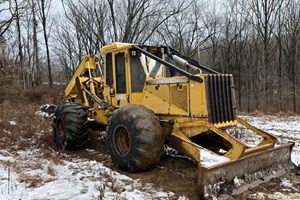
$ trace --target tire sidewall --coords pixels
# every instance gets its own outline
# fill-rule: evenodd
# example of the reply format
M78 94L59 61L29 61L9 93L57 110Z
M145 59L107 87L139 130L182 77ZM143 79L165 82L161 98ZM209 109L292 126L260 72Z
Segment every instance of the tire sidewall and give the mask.
M132 148L137 146L138 145L136 141L136 132L135 127L130 124L130 121L132 121L132 116L131 116L126 112L121 112L119 111L118 115L115 120L111 122L110 126L115 127L115 128L111 130L109 129L107 141L110 150L110 154L114 156L114 162L119 164L121 168L124 168L130 171L133 171L132 166L131 166L137 154L136 148ZM130 147L128 152L126 155L122 156L115 147L116 146L115 139L116 130L119 126L123 126L127 129L130 141ZM126 120L121 120L123 119L128 119Z
M153 112L149 110L145 107L140 105L130 105L117 109L113 114L109 121L107 128L107 144L109 148L110 154L114 163L119 167L125 170L132 172L144 171L152 168L156 165L160 158L162 154L163 150L163 143L161 126L160 126L158 118L154 114ZM115 147L116 145L114 139L115 132L118 126L123 126L127 129L130 139L130 149L126 155L120 155L118 151ZM155 156L150 156L149 159L154 161L147 162L147 155L142 155L144 151L148 151L148 149L151 154L151 149L157 149L154 153ZM139 127L139 123L143 123L149 117L149 127L143 128ZM148 137L150 141L141 139L143 137ZM141 162L147 163L145 165ZM144 118L140 120L139 118Z
M59 105L58 105L55 111L55 117L54 121L53 134L54 140L59 149L64 149L65 145L64 142L66 133L66 130L65 129L63 133L59 133L59 127L58 129L59 123L60 120L63 125L65 128L65 117L63 115L62 110L64 105L67 105L65 104L61 104Z
M54 140L56 144L59 149L68 150L78 150L86 147L88 139L88 135L89 129L88 125L87 112L80 104L73 102L68 102L63 104L58 105L55 111L54 119L53 124L53 134ZM62 123L63 127L63 131L60 130L59 123Z
M54 130L54 139L56 143L59 147L59 148L64 149L65 147L65 143L66 131L64 128L64 130L61 134L59 128L56 127L59 127L59 123L63 123L61 124L65 127L65 122L64 117L63 119L60 115L56 120L55 124L56 128Z

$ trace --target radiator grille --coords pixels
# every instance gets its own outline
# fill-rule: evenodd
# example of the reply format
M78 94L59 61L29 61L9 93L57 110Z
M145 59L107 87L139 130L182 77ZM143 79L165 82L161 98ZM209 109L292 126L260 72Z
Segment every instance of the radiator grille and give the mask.
M208 75L205 77L208 109L208 114L209 122L214 124L232 121L236 118L235 109L236 109L234 92L234 88L233 79L231 75Z

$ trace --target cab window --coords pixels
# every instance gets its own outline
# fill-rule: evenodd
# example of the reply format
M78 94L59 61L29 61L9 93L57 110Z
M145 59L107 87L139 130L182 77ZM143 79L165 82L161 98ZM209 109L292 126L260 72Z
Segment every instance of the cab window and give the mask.
M140 57L137 55L133 56L131 56L131 88L132 92L142 92L144 87L146 76L145 71L144 73L143 65L142 65Z
M115 55L116 73L116 92L120 94L121 93L126 93L126 81L125 64L125 56L124 52L116 54Z
M110 53L106 54L106 60L105 58L106 66L106 85L111 86L113 85L113 78L112 63L112 55L113 54Z

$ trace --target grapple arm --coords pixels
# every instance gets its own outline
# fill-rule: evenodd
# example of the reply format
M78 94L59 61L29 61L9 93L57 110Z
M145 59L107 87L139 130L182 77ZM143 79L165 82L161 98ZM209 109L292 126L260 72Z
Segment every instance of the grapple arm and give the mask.
M86 107L90 107L89 102L87 98L87 94L88 95L92 98L100 105L103 103L101 99L96 95L95 86L96 83L100 85L101 85L103 81L101 77L94 77L94 71L96 70L98 59L96 56L84 56L81 61L76 70L73 76L67 86L65 90L65 96L70 100L74 100L77 96L78 95L82 101L83 106Z

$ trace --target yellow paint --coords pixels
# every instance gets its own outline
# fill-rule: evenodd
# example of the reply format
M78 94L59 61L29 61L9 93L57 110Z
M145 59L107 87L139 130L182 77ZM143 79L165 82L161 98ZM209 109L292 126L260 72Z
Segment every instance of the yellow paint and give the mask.
M104 110L93 109L90 113L91 116L90 117L92 118L98 123L105 125L107 125L108 121L108 119L111 113L108 112Z
M170 102L170 92L169 85L165 84L162 84L158 85L146 85L145 90L146 90L150 92L154 95L159 96L163 101Z
M202 147L194 143L187 138L184 134L179 131L177 131L176 134L172 134L171 136L170 143L169 145L179 151L179 152L192 158L198 162L200 162L200 150Z
M190 95L190 111L192 116L197 117L208 117L207 105L206 98L206 94L205 83L200 83L195 81L191 81L189 85ZM198 75L203 79L204 79L204 75Z
M133 44L125 43L114 43L107 45L101 48L101 55L104 55L111 52L118 52L123 51L129 49L133 46Z
M160 96L155 95L152 93L146 90L145 89L143 99L141 103L139 104L141 104L152 110L154 113L159 114L165 114L165 115L169 113L169 103L166 101L165 101L158 97ZM135 101L134 103L136 103Z
M68 84L65 90L65 96L69 98L76 98L78 91L76 85L76 78L79 77L80 77L80 82L83 83L83 82L88 80L88 77L83 77L84 74L88 73L89 68L90 68L92 72L96 67L96 61L97 57L95 56L87 57L89 56L84 56L81 61L74 74L72 78Z
M142 104L140 103L144 100L143 99L145 92L142 92L138 93L131 93L130 98L131 96L131 101L130 99L131 104Z

